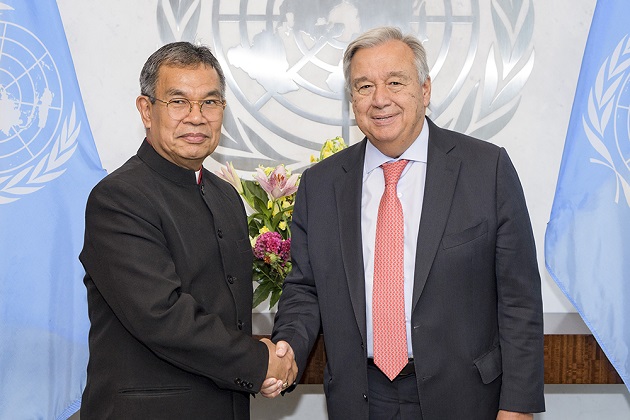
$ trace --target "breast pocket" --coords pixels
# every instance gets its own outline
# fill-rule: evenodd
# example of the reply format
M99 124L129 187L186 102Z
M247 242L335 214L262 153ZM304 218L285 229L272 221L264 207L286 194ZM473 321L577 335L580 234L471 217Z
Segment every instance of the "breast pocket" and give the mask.
M485 235L488 231L488 223L485 218L483 221L476 225L459 232L447 235L442 240L442 248L447 249L459 246L465 244Z

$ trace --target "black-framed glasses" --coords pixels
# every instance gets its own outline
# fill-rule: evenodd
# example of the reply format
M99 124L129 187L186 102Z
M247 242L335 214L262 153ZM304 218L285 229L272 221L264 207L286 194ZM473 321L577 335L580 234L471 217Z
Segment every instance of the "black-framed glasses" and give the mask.
M184 98L174 98L168 101L163 100L154 97L148 96L151 100L156 100L166 105L169 116L176 120L181 120L187 117L192 112L193 104L197 104L203 117L209 121L217 121L222 115L222 113L226 105L225 101L217 99L207 99L198 101L194 101Z

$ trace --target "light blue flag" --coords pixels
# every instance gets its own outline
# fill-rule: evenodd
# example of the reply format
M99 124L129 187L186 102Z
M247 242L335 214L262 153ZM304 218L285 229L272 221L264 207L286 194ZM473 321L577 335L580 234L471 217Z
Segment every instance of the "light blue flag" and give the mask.
M87 195L92 187L104 174L88 124L58 9L54 0L0 0L0 419L65 419L78 410L82 391L85 384L88 354L87 335L89 326L85 289L82 283L83 271L77 258L83 242L84 212Z
M547 269L560 288L576 308L630 391L630 23L630 0L604 0L597 3L584 55L570 121L553 205L545 239L545 256Z

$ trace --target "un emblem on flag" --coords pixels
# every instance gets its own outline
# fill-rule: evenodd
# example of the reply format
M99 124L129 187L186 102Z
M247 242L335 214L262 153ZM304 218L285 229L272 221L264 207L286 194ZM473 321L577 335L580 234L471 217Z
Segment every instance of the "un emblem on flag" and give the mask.
M630 208L630 35L621 40L612 53L604 62L600 68L593 86L590 91L588 103L588 109L584 116L584 130L589 142L600 157L590 159L591 163L605 166L614 173L616 181L616 192L614 200L618 204L621 194Z
M44 184L56 178L65 171L63 166L75 151L80 127L76 121L74 106L69 118L64 117L63 98L63 88L58 68L51 54L44 43L30 30L13 22L0 20L0 113L0 205L15 201L42 188Z

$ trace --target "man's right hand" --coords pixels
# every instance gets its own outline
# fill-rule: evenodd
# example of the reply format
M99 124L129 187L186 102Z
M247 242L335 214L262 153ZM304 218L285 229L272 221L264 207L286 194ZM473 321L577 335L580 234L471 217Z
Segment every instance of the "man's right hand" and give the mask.
M264 338L260 340L267 345L269 353L269 362L267 374L260 393L267 398L273 398L280 394L285 389L293 384L297 376L298 370L293 351L289 344L284 341L280 341L277 346L268 339Z

